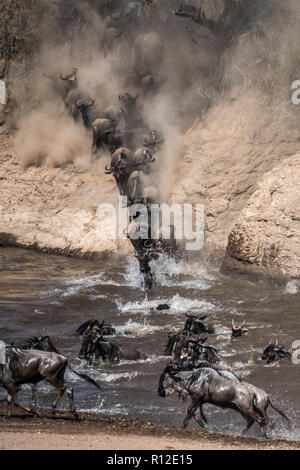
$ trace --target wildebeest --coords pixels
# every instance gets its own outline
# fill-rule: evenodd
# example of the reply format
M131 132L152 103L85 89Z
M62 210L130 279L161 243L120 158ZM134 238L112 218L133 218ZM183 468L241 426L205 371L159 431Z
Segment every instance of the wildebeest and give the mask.
M220 361L220 357L217 351L214 347L203 344L206 342L207 338L203 338L191 336L180 335L174 344L172 351L173 363L175 364L182 370L192 369L196 367L199 361L207 361L211 363L215 363Z
M64 98L64 103L65 107L61 115L67 110L67 111L74 121L74 122L78 122L79 119L82 112L82 110L78 107L77 103L83 102L86 100L89 104L86 106L90 106L90 99L83 90L80 89L78 85L78 80L77 75L78 71L77 68L74 68L71 74L65 75L60 75L61 80L66 81L66 94Z
M228 371L223 371L213 366L200 368L192 371L182 371L174 370L169 363L159 379L158 394L162 397L171 396L176 392L181 398L191 398L192 403L188 409L186 417L183 424L183 428L187 426L190 419L194 416L200 426L204 427L207 421L202 408L203 404L208 403L218 406L224 409L232 409L239 412L246 420L247 424L242 434L246 434L255 421L259 424L265 437L269 437L266 427L269 425L273 428L273 424L267 415L267 409L269 405L289 422L289 418L284 413L273 405L269 396L265 391L239 379ZM202 419L196 417L195 412L199 407Z
M96 319L92 319L87 321L82 324L77 328L76 333L80 336L87 335L91 333L91 331L95 331L100 334L104 336L105 335L114 335L115 333L115 328L114 328L110 325L105 323L104 319L101 323Z
M19 348L22 349L33 349L51 352L56 352L54 353L60 354L53 343L52 339L48 336L41 336L37 337L32 337L27 340L20 345Z
M214 334L214 329L211 325L207 325L203 323L203 319L204 321L208 315L204 315L200 317L193 314L186 314L187 319L184 327L183 332L185 334L189 334L198 335L203 333Z
M102 35L101 40L101 45L104 52L104 56L106 57L110 51L112 51L122 38L122 32L119 28L112 26L111 26L105 30Z
M126 193L126 188L127 182L133 167L133 154L130 149L124 147L120 147L113 153L110 165L106 165L105 170L105 174L113 174L115 179L121 196L124 196Z
M291 353L287 351L284 350L284 346L279 346L278 344L278 340L275 341L277 342L271 342L264 350L261 356L262 360L267 362L267 364L278 361L280 361L282 358L291 357Z
M160 68L162 64L164 56L164 44L162 40L156 32L152 31L151 32L143 33L139 34L134 41L132 57L132 65L135 72L136 76L142 78L148 75L154 75Z
M134 129L135 131L139 128L143 127L143 121L141 117L141 111L137 101L139 97L138 94L134 96L127 92L119 95L119 99L122 104L122 108L124 112L124 116L127 130L130 131Z
M13 405L35 415L38 415L34 410L20 404L17 400L17 394L20 389L22 384L36 384L44 380L51 384L59 390L56 399L52 405L52 412L55 413L57 406L65 391L69 397L70 411L77 419L78 415L74 406L73 393L73 389L64 383L64 376L67 366L74 373L85 380L91 383L100 389L100 385L87 375L76 372L70 365L65 357L57 353L30 349L24 350L10 346L5 347L6 359L6 364L0 368L0 385L7 390L7 418L11 413L11 406Z
M87 360L91 363L94 357L97 361L100 358L104 362L113 363L117 363L123 360L128 360L133 361L137 360L146 359L147 355L136 350L122 346L115 341L104 339L102 336L90 335L84 338L84 339L79 357L83 358Z
M232 322L232 337L239 337L243 336L248 330L245 327L245 322L244 320L242 324L236 324L233 319Z
M156 130L151 130L148 134L144 139L144 143L143 145L148 148L153 152L151 153L156 153L160 148L161 144L163 144L164 140Z

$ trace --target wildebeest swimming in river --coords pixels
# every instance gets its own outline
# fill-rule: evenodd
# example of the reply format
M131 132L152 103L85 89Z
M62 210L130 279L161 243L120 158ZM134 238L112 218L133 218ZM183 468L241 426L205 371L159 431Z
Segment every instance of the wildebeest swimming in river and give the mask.
M279 361L283 358L291 357L291 353L287 351L284 350L284 346L279 346L278 344L278 340L275 342L271 342L264 350L261 356L262 360L267 362L267 364L274 362Z
M52 405L52 412L55 413L57 406L65 391L69 397L70 411L76 418L79 418L74 405L73 394L73 389L64 382L64 376L67 366L74 373L85 380L91 383L100 389L100 385L87 375L76 372L70 365L65 357L56 353L37 350L24 350L10 346L5 347L6 363L0 367L0 385L7 390L7 418L11 413L11 406L13 405L37 416L38 414L32 409L21 405L17 400L17 394L20 389L22 384L36 384L44 380L53 385L58 391L56 399Z
M232 322L232 337L234 337L234 338L243 336L248 330L245 327L245 322L244 320L242 324L236 324L233 319Z
M96 319L92 319L87 321L82 324L77 328L76 333L80 336L84 336L88 335L93 331L101 335L114 335L115 333L115 328L113 328L110 324L106 324L104 319L101 323Z
M20 345L20 349L33 349L51 352L55 352L55 353L59 354L59 351L58 351L53 343L52 339L48 336L41 336L37 337L31 337Z
M269 437L266 427L270 425L273 430L274 425L267 415L267 409L269 405L289 422L289 418L280 410L273 405L269 396L264 390L260 389L249 383L241 381L232 373L213 366L205 366L193 371L182 371L174 370L172 365L168 364L161 376L159 381L158 392L159 396L163 397L170 396L177 392L182 399L191 398L192 403L188 409L186 417L184 421L183 427L187 426L190 419L194 417L200 426L204 428L207 421L202 408L205 403L209 403L224 409L232 409L239 412L246 420L247 424L242 434L246 434L255 421L259 424L265 437ZM201 418L197 417L195 413L197 409L200 409Z
M91 364L94 357L97 361L100 357L103 362L113 363L117 363L123 360L135 361L136 360L147 359L147 355L137 350L130 348L122 346L117 342L111 340L107 340L100 336L94 334L90 334L84 338L82 344L81 349L79 354L79 358L88 360Z
M183 332L185 334L189 334L198 335L203 333L214 334L215 330L214 330L213 326L206 324L203 323L203 319L204 321L208 315L199 316L192 314L186 314L187 319L184 327Z

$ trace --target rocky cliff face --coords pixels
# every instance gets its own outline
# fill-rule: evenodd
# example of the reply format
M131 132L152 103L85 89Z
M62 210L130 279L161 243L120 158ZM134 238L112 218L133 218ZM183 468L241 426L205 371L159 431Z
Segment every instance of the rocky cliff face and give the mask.
M232 97L231 101L216 106L209 114L206 122L197 121L185 136L185 151L182 159L178 162L175 180L175 189L171 197L172 202L187 202L204 204L205 213L205 231L206 249L220 250L223 254L226 249L229 235L237 219L241 222L244 216L244 209L249 199L258 187L262 187L265 174L299 150L297 123L297 117L289 103L285 109L273 107L271 111L262 95L253 95L236 98ZM270 199L266 199L266 206Z
M251 197L237 218L230 233L225 261L225 265L232 269L282 277L300 277L300 154L288 158L283 161L271 171L266 173L258 183L258 188Z

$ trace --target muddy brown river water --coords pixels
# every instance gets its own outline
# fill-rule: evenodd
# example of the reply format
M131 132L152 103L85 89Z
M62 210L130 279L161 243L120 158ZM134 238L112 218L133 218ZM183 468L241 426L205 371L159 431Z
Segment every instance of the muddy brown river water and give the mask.
M300 299L300 281L291 281L280 284L234 275L222 275L217 268L197 261L179 261L163 258L156 262L153 268L156 272L157 286L150 292L143 291L137 261L132 257L119 263L81 260L37 253L13 248L0 248L0 338L8 343L35 335L50 335L60 352L68 357L76 370L87 373L103 384L104 392L100 392L68 371L67 379L73 386L78 410L109 416L133 417L175 426L181 425L188 405L179 403L175 397L164 399L157 395L158 378L169 358L162 356L169 330L178 330L183 326L186 312L207 314L207 321L216 327L216 334L209 336L208 343L217 347L224 361L237 375L269 392L274 403L285 411L293 421L289 430L280 416L270 411L276 422L276 435L280 438L300 440L300 402L299 383L300 365L294 365L290 359L282 360L280 364L266 365L260 360L261 352L270 340L276 338L290 350L293 342L300 339L299 311ZM116 327L117 333L115 339L120 343L132 346L149 354L149 359L134 363L125 361L115 365L100 364L91 366L78 359L80 340L74 333L79 324L90 318L104 319ZM206 411L209 421L209 428L229 434L238 434L244 426L244 421L237 413L206 405ZM43 408L50 406L56 391L44 382L38 385L38 405ZM231 320L245 321L249 331L245 337L231 340ZM18 397L25 402L30 403L30 389L25 385ZM159 303L168 303L171 309L162 313L155 310ZM261 435L256 424L248 434L253 437ZM60 404L63 409L69 408L65 397ZM5 393L0 390L0 399L5 398Z

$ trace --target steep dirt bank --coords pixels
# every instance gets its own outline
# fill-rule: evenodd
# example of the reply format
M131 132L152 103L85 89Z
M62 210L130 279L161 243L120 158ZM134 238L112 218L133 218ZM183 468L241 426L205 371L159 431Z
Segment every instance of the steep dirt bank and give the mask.
M300 200L300 154L287 158L278 166L264 175L258 184L258 188L249 200L246 206L239 215L229 236L229 241L226 254L225 265L232 269L249 272L271 274L280 277L300 277L300 228L299 224L300 218L299 208Z
M277 114L275 106L272 113L266 115L263 111L267 105L263 96L241 97L237 100L221 104L211 111L205 123L197 121L185 136L185 154L178 164L176 175L175 190L172 196L172 201L180 201L204 204L206 218L206 242L224 251L227 245L228 237L236 218L244 207L250 197L257 188L258 183L265 173L282 161L293 156L300 148L296 116L291 116L289 112Z
M103 238L103 231L107 233L110 229L110 218L98 208L100 203L109 203L116 204L118 195L112 178L103 176L104 166L106 162L104 158L99 160L96 164L90 166L84 162L75 164L70 163L58 168L44 166L24 168L12 150L12 137L3 131L0 140L0 245L20 246L54 253L84 257L99 257L108 254L115 254L122 255L130 252L130 246L127 240L117 240Z

